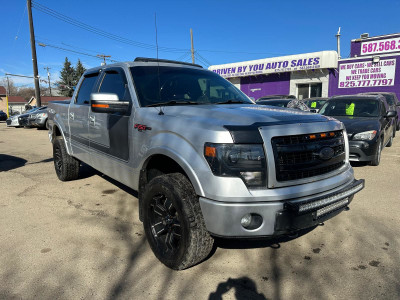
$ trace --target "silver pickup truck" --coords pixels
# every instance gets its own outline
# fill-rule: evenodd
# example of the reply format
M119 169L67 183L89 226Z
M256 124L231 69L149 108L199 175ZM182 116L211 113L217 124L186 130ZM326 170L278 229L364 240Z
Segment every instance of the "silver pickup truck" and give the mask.
M54 163L57 176L62 181L77 179L81 161L139 192L139 213L149 245L158 259L172 269L185 269L204 260L212 249L215 236L230 238L254 238L292 235L300 230L315 226L338 214L348 206L355 194L364 187L364 180L355 180L349 161L349 149L346 131L342 123L329 117L288 109L257 105L233 85L218 75L196 65L164 60L138 58L134 61L93 68L84 73L70 102L49 104L49 136L53 145Z

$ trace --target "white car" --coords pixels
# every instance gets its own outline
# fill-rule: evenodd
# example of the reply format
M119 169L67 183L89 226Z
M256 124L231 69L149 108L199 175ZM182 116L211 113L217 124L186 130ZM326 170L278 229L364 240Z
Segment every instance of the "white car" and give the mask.
M7 127L19 127L18 115L13 115L15 116L12 116L6 120Z

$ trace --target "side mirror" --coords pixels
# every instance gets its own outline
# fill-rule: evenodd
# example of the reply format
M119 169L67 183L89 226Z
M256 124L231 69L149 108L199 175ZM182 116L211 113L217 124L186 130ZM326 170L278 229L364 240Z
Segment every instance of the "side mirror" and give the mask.
M90 104L92 112L97 113L120 113L124 114L128 112L130 104L128 101L119 101L119 98L117 94L109 93L92 93L90 97Z
M397 116L397 111L388 111L386 115L387 118L392 118Z

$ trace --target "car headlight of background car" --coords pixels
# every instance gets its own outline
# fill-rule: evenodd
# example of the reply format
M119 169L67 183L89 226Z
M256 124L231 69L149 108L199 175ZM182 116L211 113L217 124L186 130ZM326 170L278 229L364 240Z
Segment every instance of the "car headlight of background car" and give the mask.
M262 144L221 144L205 143L204 155L214 175L225 177L240 177L248 187L261 187L266 185L266 162L264 150Z
M372 131L367 131L355 134L353 137L353 140L373 140L375 137L377 133L377 131L375 130L370 130Z

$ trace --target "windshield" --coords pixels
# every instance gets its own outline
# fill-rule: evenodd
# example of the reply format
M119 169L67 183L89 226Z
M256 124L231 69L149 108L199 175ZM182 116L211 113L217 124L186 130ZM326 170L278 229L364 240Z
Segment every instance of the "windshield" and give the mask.
M320 109L322 106L327 100L307 100L305 101L304 101L307 106L312 109Z
M131 68L131 71L139 100L141 106L177 105L192 104L232 104L241 103L254 104L251 100L233 85L215 73L205 70L179 67L151 66L138 66Z
M365 117L377 117L379 114L379 102L375 100L368 100L340 99L333 99L326 102L321 109L320 114L328 116L342 116Z

